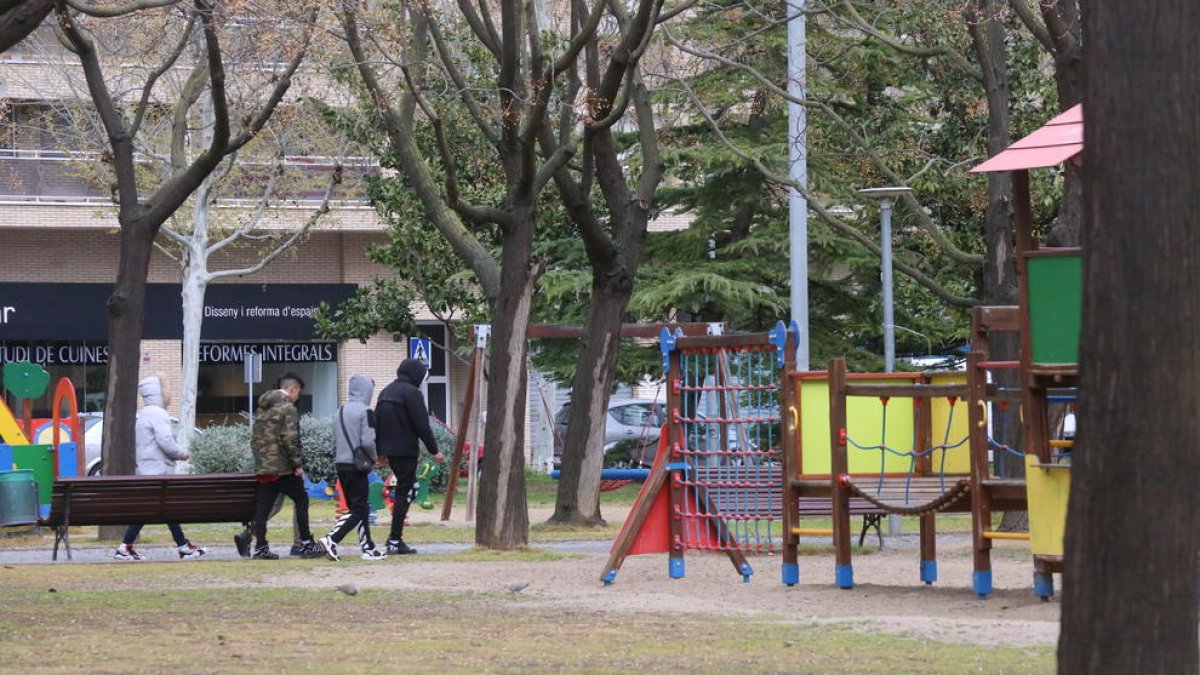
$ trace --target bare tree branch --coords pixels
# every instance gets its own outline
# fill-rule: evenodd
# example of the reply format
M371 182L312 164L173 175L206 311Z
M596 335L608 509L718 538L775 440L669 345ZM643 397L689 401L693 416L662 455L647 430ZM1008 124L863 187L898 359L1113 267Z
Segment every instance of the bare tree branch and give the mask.
M242 276L252 274L263 269L307 234L312 227L326 214L331 210L329 204L338 185L342 182L343 168L340 162L331 173L326 191L319 206L310 216L301 227L294 231L292 235L282 242L255 264L249 267L235 270L222 270L210 273L213 280L232 276Z
M405 124L391 103L376 73L369 65L359 35L357 13L351 3L342 4L338 13L350 52L367 92L380 116L393 149L401 160L410 166L409 177L428 217L456 251L472 268L486 297L494 299L499 295L500 282L499 265L489 251L466 228L453 211L441 201L436 186L422 157L412 138L411 127Z
M482 107L472 94L455 60L449 50L440 26L434 17L428 17L428 25L441 62L458 91L459 96L477 126L486 137L497 147L500 142L500 137L497 129L498 121L489 119L484 113Z
M842 0L837 4L846 10L846 17L834 12L830 13L855 29L876 39L888 46L902 53L923 58L936 57L946 57L962 72L977 80L981 80L982 74L978 69L972 66L962 54L955 49L947 45L923 48L906 44L894 37L886 34L876 28L864 19L854 7L850 0Z
M279 76L270 96L251 123L228 145L226 153L237 150L254 138L270 118L292 84L292 77L306 56L311 43L315 24L319 14L319 6L314 6L310 12L306 21L303 40L297 52L284 70Z
M157 68L150 72L143 88L140 100L135 109L134 118L130 126L130 136L137 137L155 85L161 76L172 68L184 51L191 38L192 31L196 23L196 18L193 14L184 30L177 45L169 54L167 59Z
M491 20L489 9L484 2L480 0L478 10L467 0L458 0L458 5L471 30L480 41L494 56L500 57L499 37Z
M1033 10L1026 0L1009 0L1009 4L1021 21L1031 33L1043 46L1046 50L1052 53L1055 51L1055 45L1046 26L1043 21Z
M6 2L4 7L0 9L0 52L6 51L24 39L40 25L54 8L54 0L25 0L21 1Z
M179 3L181 0L136 0L112 7L76 0L64 0L71 9L87 15L100 18L113 18L143 10L166 7Z

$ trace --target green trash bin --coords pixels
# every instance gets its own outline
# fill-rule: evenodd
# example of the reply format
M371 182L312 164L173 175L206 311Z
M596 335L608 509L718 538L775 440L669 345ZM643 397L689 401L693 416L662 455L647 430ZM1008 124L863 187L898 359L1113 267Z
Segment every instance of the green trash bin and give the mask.
M34 478L34 470L0 471L0 527L37 524L39 509L37 484Z

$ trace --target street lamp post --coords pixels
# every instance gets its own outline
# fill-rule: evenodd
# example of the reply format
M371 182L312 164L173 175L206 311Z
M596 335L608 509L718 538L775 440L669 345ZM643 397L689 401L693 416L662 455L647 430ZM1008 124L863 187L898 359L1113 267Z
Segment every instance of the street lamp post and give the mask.
M900 186L872 188L858 190L858 194L879 199L881 211L881 271L883 306L884 358L886 372L893 372L895 367L895 336L894 305L892 281L892 258L891 217L894 200L898 197L911 192L911 188Z
M857 194L880 199L881 217L881 272L883 303L884 358L886 372L893 372L895 367L894 304L892 282L892 256L891 223L892 206L896 198L911 192L911 188L900 186L860 189ZM888 517L889 535L898 535L901 531L901 517L893 514Z

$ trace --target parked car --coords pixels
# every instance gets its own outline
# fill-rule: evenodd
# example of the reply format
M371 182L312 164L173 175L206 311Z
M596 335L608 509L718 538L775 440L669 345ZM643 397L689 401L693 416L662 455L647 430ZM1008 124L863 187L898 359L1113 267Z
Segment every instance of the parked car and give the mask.
M84 433L86 460L87 475L92 476L102 474L102 459L101 454L104 417L104 412L80 413L80 419L84 427ZM177 428L179 422L177 418L171 417L172 424ZM193 433L197 435L204 432L200 429L194 429Z
M606 465L615 464L625 464L639 466L653 462L662 425L666 420L665 404L648 399L614 399L609 402L605 423L604 451L607 456L623 441L630 441L629 457L613 461L606 461ZM563 450L562 444L566 436L570 407L569 401L555 414L554 467L559 468Z

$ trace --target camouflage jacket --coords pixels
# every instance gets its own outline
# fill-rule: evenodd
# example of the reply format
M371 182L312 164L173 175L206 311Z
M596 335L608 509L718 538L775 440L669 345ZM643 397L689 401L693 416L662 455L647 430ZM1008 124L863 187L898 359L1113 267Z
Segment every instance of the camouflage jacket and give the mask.
M298 409L288 400L284 390L273 390L265 393L260 397L252 431L251 446L257 475L287 475L303 465L303 459L300 438Z

